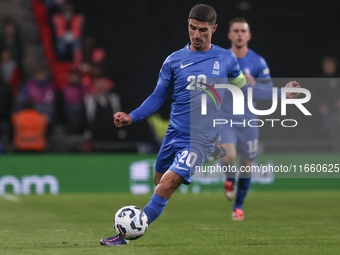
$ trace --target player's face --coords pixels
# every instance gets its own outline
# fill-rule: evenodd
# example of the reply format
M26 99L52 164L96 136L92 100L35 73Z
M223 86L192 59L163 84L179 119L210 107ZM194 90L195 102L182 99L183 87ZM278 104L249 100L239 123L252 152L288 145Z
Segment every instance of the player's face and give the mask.
M251 35L248 24L244 22L235 22L237 23L233 23L229 30L228 37L232 44L232 45L237 47L240 48L246 45L248 45L247 44L251 38Z
M209 22L204 22L198 21L194 19L189 19L188 21L188 25L189 35L191 43L190 48L193 51L205 51L210 49L211 45L211 41L212 35L215 31L217 27L217 24L213 25L210 25Z

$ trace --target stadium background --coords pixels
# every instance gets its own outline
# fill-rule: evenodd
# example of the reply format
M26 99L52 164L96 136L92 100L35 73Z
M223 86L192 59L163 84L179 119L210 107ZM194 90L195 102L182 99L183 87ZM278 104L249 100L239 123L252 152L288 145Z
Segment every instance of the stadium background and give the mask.
M330 145L325 136L317 109L319 99L313 93L322 84L310 82L306 77L320 77L321 72L320 61L323 56L328 55L339 56L340 52L338 47L340 23L337 11L338 3L329 3L317 1L307 4L303 1L286 2L281 5L272 1L205 1L217 10L219 27L213 38L213 43L226 48L230 46L227 36L228 22L235 17L243 17L248 18L253 36L249 46L265 58L271 70L272 78L299 79L302 85L312 91L312 100L306 105L314 117L304 118L299 126L293 129L273 128L264 127L261 131L261 140L265 146L258 159L260 163L274 162L274 164L290 163L337 163L337 154L331 154L331 158L324 157L330 153ZM106 75L115 82L115 90L121 97L123 110L129 112L139 106L148 95L153 91L160 67L167 56L174 51L181 48L188 42L187 27L187 14L196 1L127 1L91 0L84 1L74 0L75 12L85 14L85 23L84 36L91 35L95 37L99 46L105 48L107 53ZM141 184L141 193L149 192L153 189L152 178L153 164L156 155L121 154L116 151L109 154L90 155L62 154L55 155L45 154L4 154L0 156L2 162L1 171L3 192L16 192L16 184L23 186L25 176L33 176L30 188L33 194L39 182L45 182L40 177L47 175L59 176L59 192L77 192L124 191L133 192L132 185ZM267 183L259 181L253 185L253 190L266 188L315 189L315 180L291 179L286 181L272 179ZM189 188L192 192L220 190L221 181L213 182L206 186L201 183L198 188ZM340 187L335 179L325 179L319 182L318 188L336 189ZM149 170L144 175L136 177L132 169L136 163ZM80 184L82 179L90 181L96 180L96 185ZM59 170L60 165L71 166L70 170L65 171ZM292 111L291 116L301 118L301 114ZM131 132L141 132L137 124ZM9 175L17 179L6 179ZM296 155L303 155L299 161Z
M131 147L130 142L120 143L105 152L72 152L68 151L24 153L0 148L0 254L194 254L339 254L339 173L322 174L322 178L308 174L283 176L278 174L266 174L254 180L244 208L246 217L244 221L238 222L230 220L232 204L227 202L224 195L222 175L197 179L189 186L183 185L169 202L161 217L151 225L146 235L124 247L101 247L98 242L101 238L114 235L111 218L119 208L131 203L142 208L149 200L154 185L152 176L156 153L147 154L125 151ZM339 38L340 20L338 13L340 5L339 1L221 1L207 1L217 10L219 27L213 38L213 43L226 48L230 46L227 36L228 23L231 18L242 16L249 20L253 36L250 46L267 60L276 84L284 84L287 80L296 79L312 92L312 100L305 106L314 116L305 118L294 108L289 109L289 118L299 119L299 127L290 129L262 127L261 132L262 149L255 164L278 166L322 164L339 164L339 152L332 152L329 138L321 123L321 117L318 112L319 98L318 91L326 79L315 80L314 77L321 77L321 58L327 54L340 58ZM114 91L121 95L123 111L129 112L139 105L153 90L162 63L169 54L188 43L187 26L187 16L190 9L198 1L116 0L72 0L76 12L85 14L85 25L84 36L90 35L96 38L98 45L107 51L105 73L115 84ZM40 44L40 51L30 45L24 53L34 62L26 62L27 74L35 61L47 63L42 48L43 41L37 32L48 23L41 24L42 9L32 7L39 0L0 0L0 23L9 18L16 21L27 44L32 43ZM132 126L129 132L138 133L140 138L150 137L140 122ZM278 111L271 117L280 118ZM166 107L162 109L165 113L170 110Z

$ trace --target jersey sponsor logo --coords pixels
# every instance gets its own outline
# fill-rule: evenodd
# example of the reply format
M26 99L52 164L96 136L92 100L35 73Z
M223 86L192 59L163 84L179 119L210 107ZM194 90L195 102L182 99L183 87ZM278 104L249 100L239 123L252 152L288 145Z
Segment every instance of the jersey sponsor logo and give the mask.
M263 70L263 74L266 75L270 73L269 68L267 68Z
M184 170L188 171L188 169L178 166L180 165L178 163L176 166L177 169Z
M186 67L187 67L193 64L193 62L185 65L183 65L183 62L180 66L180 68L183 69Z

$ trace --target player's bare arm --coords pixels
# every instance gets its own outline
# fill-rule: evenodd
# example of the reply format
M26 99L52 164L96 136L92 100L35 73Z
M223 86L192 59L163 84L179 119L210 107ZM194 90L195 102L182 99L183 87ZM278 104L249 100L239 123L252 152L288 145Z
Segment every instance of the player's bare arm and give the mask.
M126 126L131 124L133 120L132 120L131 116L123 112L118 112L113 115L114 121L115 126L118 127Z

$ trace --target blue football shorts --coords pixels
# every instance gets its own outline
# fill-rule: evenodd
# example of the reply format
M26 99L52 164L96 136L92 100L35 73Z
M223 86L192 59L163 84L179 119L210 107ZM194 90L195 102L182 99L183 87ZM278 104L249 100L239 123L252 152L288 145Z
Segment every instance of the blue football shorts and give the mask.
M185 179L184 184L190 184L192 175L195 173L197 167L201 166L204 162L211 154L214 150L215 143L210 141L204 141L196 139L191 138L189 134L182 133L170 125L169 125L161 147L156 160L155 170L160 173L165 173L169 169L176 173Z
M258 145L259 131L257 127L253 127L245 126L247 127L239 126L235 126L231 127L227 124L220 128L220 138L219 140L220 144L227 143L233 143L236 147L237 153L242 159L249 160L255 160L257 156L258 149Z

